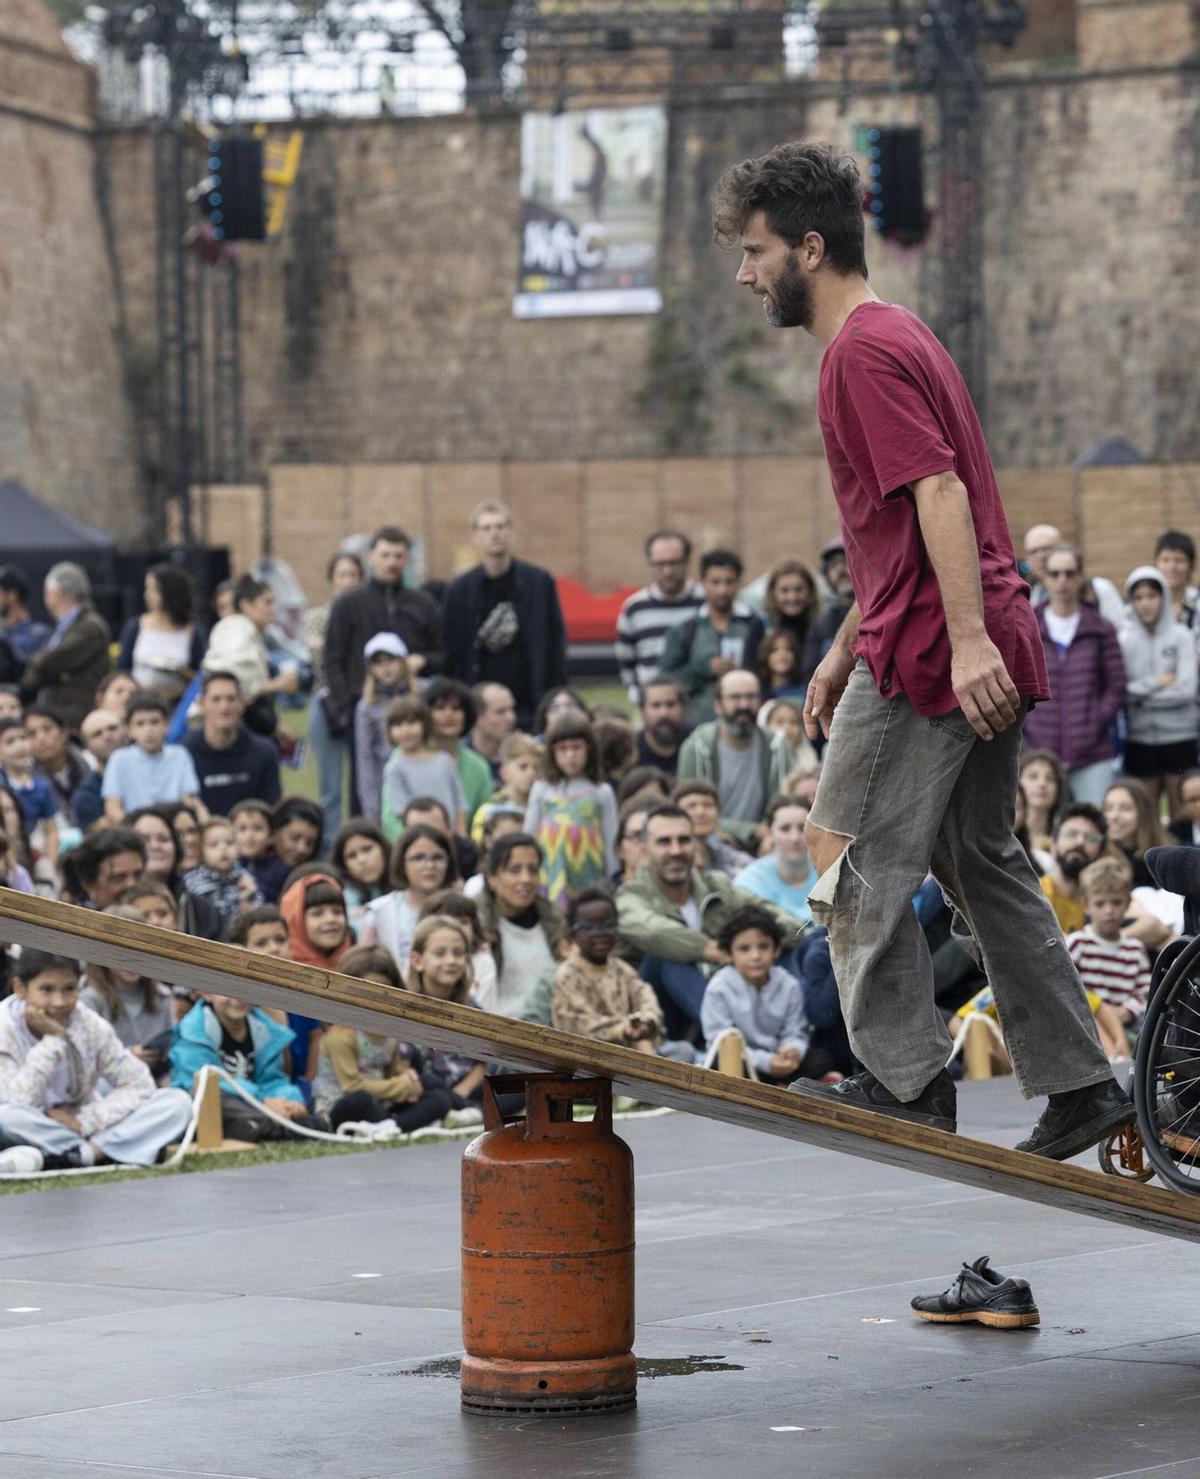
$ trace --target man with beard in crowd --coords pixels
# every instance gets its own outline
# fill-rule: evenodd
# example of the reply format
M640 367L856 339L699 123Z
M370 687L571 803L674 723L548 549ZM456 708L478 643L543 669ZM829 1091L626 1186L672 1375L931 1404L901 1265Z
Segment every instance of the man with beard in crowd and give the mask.
M1041 887L1051 904L1064 936L1079 930L1085 926L1085 908L1079 885L1080 875L1089 864L1097 860L1105 844L1107 830L1102 811L1087 802L1077 802L1067 807L1058 823L1053 838L1054 870L1040 878Z
M637 737L637 765L653 766L674 777L677 773L680 749L688 733L684 720L685 698L683 688L676 679L659 675L652 678L642 686L640 709L642 724Z
M718 788L721 829L745 844L761 834L761 822L767 802L780 790L794 758L782 730L769 734L757 726L756 717L762 701L758 677L745 669L733 669L718 680L716 701L717 719L696 728L680 748L678 775L681 780L696 777L712 782Z

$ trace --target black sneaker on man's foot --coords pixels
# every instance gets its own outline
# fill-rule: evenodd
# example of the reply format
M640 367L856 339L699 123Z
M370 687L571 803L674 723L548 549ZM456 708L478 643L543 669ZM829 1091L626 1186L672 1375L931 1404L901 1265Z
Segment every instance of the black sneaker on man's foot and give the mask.
M915 1099L905 1102L898 1100L870 1072L865 1070L836 1084L827 1084L807 1079L794 1080L789 1086L789 1091L817 1096L830 1101L899 1118L951 1133L956 1132L956 1085L943 1068Z
M1038 1325L1040 1317L1028 1283L1024 1280L1000 1275L989 1267L988 1256L983 1256L970 1265L964 1264L955 1282L944 1293L916 1296L911 1301L911 1307L922 1320L939 1323L975 1322L994 1328L1019 1328Z
M1127 1095L1112 1078L1080 1089L1050 1095L1048 1104L1029 1137L1015 1146L1018 1150L1056 1160L1066 1160L1098 1143L1123 1125L1136 1119L1134 1107Z

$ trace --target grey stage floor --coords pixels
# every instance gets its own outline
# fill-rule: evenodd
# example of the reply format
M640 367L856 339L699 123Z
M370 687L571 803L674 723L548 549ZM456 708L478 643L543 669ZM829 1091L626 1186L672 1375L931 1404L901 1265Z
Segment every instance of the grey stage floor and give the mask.
M594 1476L869 1476L873 1479L968 1475L1058 1479L1144 1474L1200 1475L1200 1252L1194 1247L679 1116L623 1125L638 1160L638 1353L649 1369L635 1414L564 1421L492 1420L461 1415L453 1376L412 1373L425 1363L450 1369L458 1352L458 1144L3 1199L0 1269L0 1474L22 1479L202 1475L295 1479L417 1475L464 1479ZM907 1311L912 1293L944 1285L963 1259L983 1254L1030 1279L1043 1311L1040 1330L1014 1333L921 1324ZM964 1129L1013 1144L1030 1120L1010 1081L966 1086L960 1102Z

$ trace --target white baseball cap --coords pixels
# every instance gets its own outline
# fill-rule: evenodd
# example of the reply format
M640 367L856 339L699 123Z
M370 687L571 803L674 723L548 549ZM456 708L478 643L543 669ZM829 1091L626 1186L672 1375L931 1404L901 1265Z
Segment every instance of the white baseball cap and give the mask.
M393 632L381 632L376 634L368 640L363 649L364 659L369 662L372 657L381 653L400 658L408 657L409 650L403 640Z

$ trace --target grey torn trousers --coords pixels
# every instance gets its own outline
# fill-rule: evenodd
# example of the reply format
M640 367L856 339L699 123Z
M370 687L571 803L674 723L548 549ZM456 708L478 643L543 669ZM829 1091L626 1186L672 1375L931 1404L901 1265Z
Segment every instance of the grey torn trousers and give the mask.
M920 716L902 694L885 698L860 660L835 712L811 819L813 825L851 839L837 861L819 878L808 899L815 919L827 927L841 1004L853 1051L868 1070L901 1102L916 1098L947 1062L953 1044L935 1004L931 958L911 900L931 870L954 913L953 933L980 963L992 988L1015 1076L1026 1097L1080 1088L1112 1077L1083 990L1052 909L1013 829L1020 746L1020 723L987 741L977 736L960 709L932 719Z

